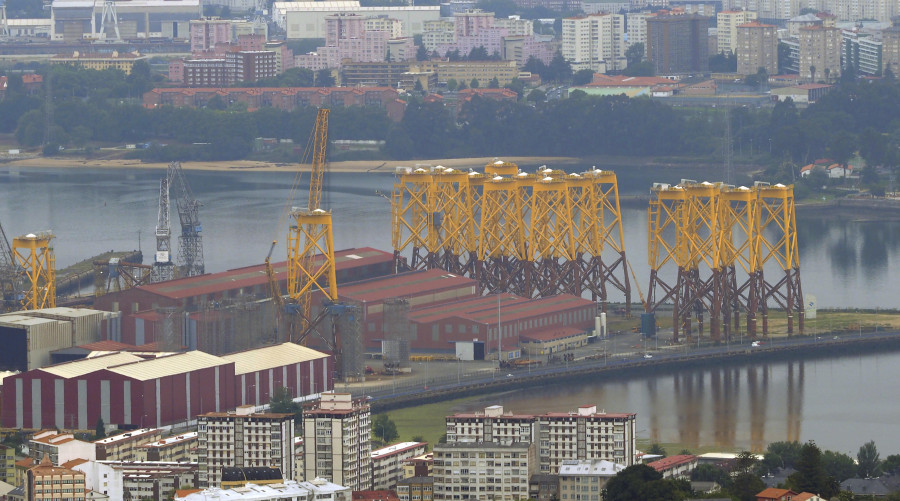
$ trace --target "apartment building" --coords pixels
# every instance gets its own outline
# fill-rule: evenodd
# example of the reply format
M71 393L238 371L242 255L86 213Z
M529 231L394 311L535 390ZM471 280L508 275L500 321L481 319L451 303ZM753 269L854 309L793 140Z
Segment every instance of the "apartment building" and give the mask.
M12 485L17 485L15 482L15 448L2 445L0 445L0 481L2 481Z
M231 20L198 19L190 21L190 47L192 53L210 51L214 49L217 44L231 44L233 32L232 24Z
M210 487L219 487L222 481L222 470L226 467L247 467L260 466L280 469L285 480L295 480L293 437L294 437L294 416L290 414L268 413L253 413L254 406L239 406L234 412L224 413L208 413L198 417L198 457L200 465L199 486L203 488Z
M805 27L799 30L799 70L801 77L809 81L815 82L827 80L831 81L840 77L841 69L841 30L837 28L818 26Z
M882 69L883 49L883 42L875 37L873 33L865 33L858 30L842 30L842 68L846 69L851 66L856 70L859 75L877 76Z
M647 59L653 63L655 74L659 76L685 74L700 73L708 71L708 18L692 14L681 15L659 15L647 18Z
M562 23L562 55L572 66L573 71L588 69L597 72L617 71L623 69L626 65L625 56L625 15L602 13L592 15L563 18Z
M737 58L737 72L746 75L755 74L759 68L764 68L769 75L774 75L778 73L778 47L777 26L755 22L740 25L737 29L737 43L735 51Z
M37 463L47 456L52 464L58 465L78 458L92 460L96 458L96 449L95 444L75 439L72 433L58 433L54 430L41 430L33 435L29 443L29 455Z
M506 445L492 442L476 442L474 443L455 443L439 444L434 447L433 495L435 500L492 500L517 501L529 498L529 477L538 471L534 444L519 442Z
M717 52L726 54L737 53L738 41L738 26L754 21L757 17L757 13L753 11L741 10L727 10L717 13Z
M455 33L457 37L467 36L471 36L476 34L482 30L494 27L494 13L490 12L486 12L479 9L467 9L466 11L454 14L453 18L454 20Z
M96 449L96 460L125 461L146 461L146 451L143 447L144 445L161 440L162 436L162 430L150 428L140 429L104 438L94 442Z
M85 476L81 472L52 465L49 456L45 455L38 466L33 467L27 471L25 485L25 501L43 500L66 501L78 501L86 499L85 482Z
M141 500L164 501L171 498L180 486L198 485L198 464L194 462L159 462L137 461L86 461L70 468L82 472L85 477L85 488L107 496L110 501Z
M404 462L408 460L424 454L428 444L424 442L402 442L372 451L372 490L382 490L393 489L397 482L404 477Z
M882 30L882 70L885 74L889 69L895 76L900 74L900 25L896 25Z
M402 22L398 19L385 16L377 16L375 17L370 17L365 19L364 24L364 29L367 31L380 31L387 32L390 39L403 37Z
M538 421L534 415L504 413L503 407L499 405L488 406L483 412L457 414L446 417L446 425L447 443L460 443L493 442L507 445L516 442L532 443L537 441L538 435Z
M629 46L639 43L646 44L647 38L647 18L654 15L648 12L630 12L625 14L626 22L626 45Z
M608 413L602 410L598 411L596 405L585 405L572 412L550 413L538 415L518 415L504 412L501 406L487 407L483 413L459 414L446 417L447 443L468 443L491 442L502 444L525 442L536 443L540 473L556 474L564 460L605 460L626 466L635 464L636 444L635 413Z
M307 479L319 477L325 478L354 490L366 490L371 483L372 467L370 429L370 408L364 399L353 400L351 395L347 393L324 392L320 399L304 409L304 474Z
M143 445L144 452L143 453L147 461L172 462L197 461L196 454L197 456L198 432L189 432L182 434L173 436L154 442Z
M560 467L558 476L559 482L559 499L565 501L577 500L582 501L603 501L603 491L607 482L626 467L623 465L603 460L565 460Z
M433 492L434 488L434 477L430 476L418 476L401 479L396 486L396 492L401 501L432 501L434 498Z

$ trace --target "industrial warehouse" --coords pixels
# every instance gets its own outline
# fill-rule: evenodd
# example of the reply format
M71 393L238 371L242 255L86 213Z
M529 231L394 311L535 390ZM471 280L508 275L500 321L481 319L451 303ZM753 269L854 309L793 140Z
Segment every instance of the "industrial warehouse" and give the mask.
M197 351L174 353L154 353L102 352L84 359L45 367L3 378L2 424L6 428L44 429L90 429L100 420L123 428L154 427L191 422L201 413L224 412L244 404L268 403L275 389L286 388L292 395L301 396L324 392L333 388L333 361L329 355L294 344L281 344L220 357Z

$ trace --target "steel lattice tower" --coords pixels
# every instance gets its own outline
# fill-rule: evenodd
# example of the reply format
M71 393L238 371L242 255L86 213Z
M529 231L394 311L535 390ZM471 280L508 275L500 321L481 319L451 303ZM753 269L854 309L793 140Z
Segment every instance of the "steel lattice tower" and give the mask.
M169 215L170 211L169 188L169 181L167 175L160 182L158 217L155 233L156 239L156 250L151 277L151 282L161 282L171 280L176 276L175 264L171 261L171 235Z
M26 281L26 288L22 302L23 310L33 310L56 307L55 258L50 242L54 235L48 231L37 233L18 237L13 240L12 250L14 257L23 270Z
M180 222L181 230L179 237L178 274L182 277L198 276L205 274L205 269L201 231L202 227L199 217L199 209L202 205L194 196L182 170L180 162L171 162L167 171L168 185L176 190L175 199Z

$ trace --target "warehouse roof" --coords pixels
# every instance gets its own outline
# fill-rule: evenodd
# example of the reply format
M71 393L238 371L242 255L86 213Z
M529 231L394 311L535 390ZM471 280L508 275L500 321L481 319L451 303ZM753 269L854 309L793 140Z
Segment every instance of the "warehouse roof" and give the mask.
M144 359L133 354L124 352L117 352L109 354L53 365L41 368L39 370L64 378L73 378L85 375L98 370L127 363L136 362Z
M436 291L440 289L466 287L472 287L472 294L475 294L476 280L449 273L443 270L431 269L381 277L355 282L342 286L339 291L340 296L359 301L370 302L399 297L407 297Z
M0 325L15 326L27 326L42 325L44 324L58 322L58 320L35 317L13 313L14 314L0 315Z
M223 355L219 358L235 362L235 376L264 370L328 357L329 355L309 348L292 343L285 343L277 345L269 346Z
M139 289L173 299L179 299L229 290L266 284L268 280L264 264L235 269L224 272L180 279L142 286ZM337 271L384 262L393 261L393 254L371 248L360 248L358 249L348 249L335 252L335 266ZM276 274L276 278L281 281L286 280L287 276L287 269L286 262L279 262L272 265ZM322 264L323 257L319 255L314 257L316 265Z
M83 317L102 316L108 313L106 312L94 309L84 308L58 307L48 308L19 312L23 315L47 318L43 315L50 315L60 317L68 317L72 318Z
M233 362L196 350L182 353L169 354L148 360L143 360L113 367L108 367L108 371L127 377L144 381L219 366L227 365Z
M494 323L496 323L496 316L498 301L505 305L515 302L526 302L527 299L507 293L503 293L498 295L484 296L478 296L448 303L422 308L418 308L410 312L408 318L412 321L423 323L438 321L447 318L464 316L473 311L479 311L489 308L495 312Z
M520 335L520 341L531 341L542 342L568 338L574 336L580 335L586 332L582 329L567 327L558 327Z

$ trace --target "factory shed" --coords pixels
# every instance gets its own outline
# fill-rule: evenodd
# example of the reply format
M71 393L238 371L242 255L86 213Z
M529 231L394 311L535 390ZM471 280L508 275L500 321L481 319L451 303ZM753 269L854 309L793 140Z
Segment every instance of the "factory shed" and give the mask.
M387 337L383 327L384 305L387 300L401 298L407 301L410 310L476 297L477 293L477 282L469 278L449 273L443 270L434 269L430 270L416 271L365 280L346 284L339 287L339 300L348 303L360 305L360 328L365 346L370 349L380 347L380 340ZM321 305L325 299L323 294L317 293L313 299L313 306Z
M217 273L179 279L142 286L102 296L95 301L96 308L108 311L121 311L127 314L168 307L180 308L185 311L197 311L221 301L242 297L260 298L269 297L268 282L264 264ZM393 254L369 248L343 250L335 252L335 264L338 283L364 279L391 273L393 265ZM272 264L282 292L287 290L287 268L286 261ZM324 261L320 254L314 258L317 265Z
M0 370L9 370L26 371L49 365L51 361L51 352L58 349L71 347L73 327L72 322L37 317L15 313L0 316L0 343L4 347L0 352Z
M506 294L482 297L415 311L409 314L411 325L411 348L421 350L432 349L449 350L452 342L481 340L486 342L488 351L494 351L498 345L498 323L502 334L499 343L504 350L519 345L521 335L564 329L574 329L586 332L592 328L597 309L595 302L566 294L536 299L528 299Z
M51 366L6 378L3 385L2 422L4 427L28 428L93 429L100 417L105 423L126 427L155 427L194 419L195 414L234 408L234 362L197 351L181 353L139 354L118 352Z
M237 405L259 405L268 404L275 390L286 387L292 397L296 398L329 390L333 388L334 361L330 355L293 343L284 343L220 356L222 359L234 362L235 378L235 391L234 400Z

